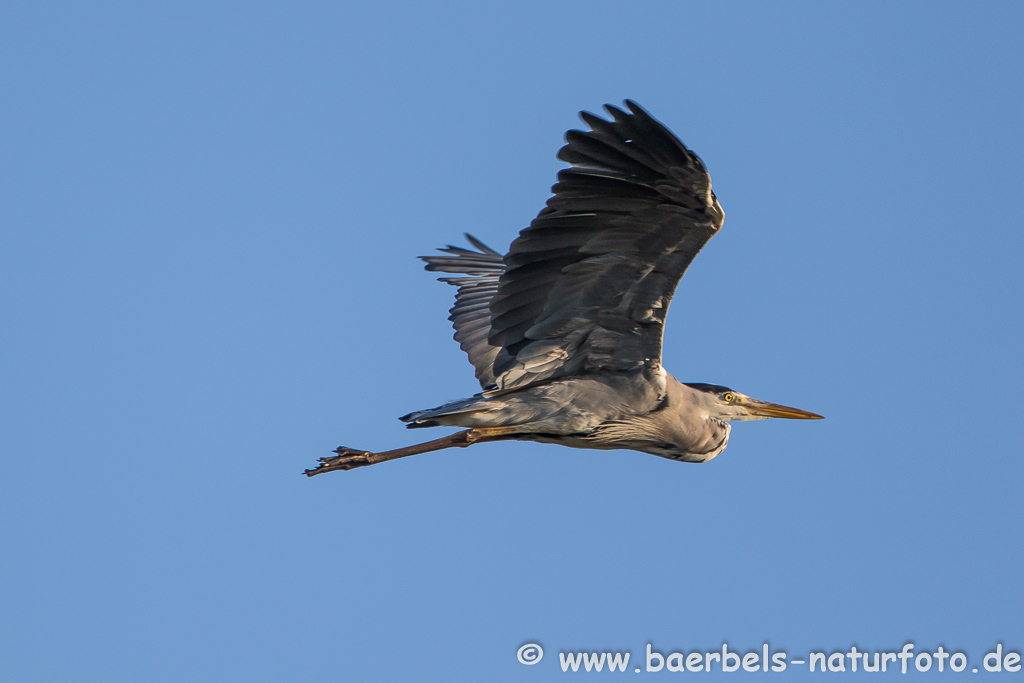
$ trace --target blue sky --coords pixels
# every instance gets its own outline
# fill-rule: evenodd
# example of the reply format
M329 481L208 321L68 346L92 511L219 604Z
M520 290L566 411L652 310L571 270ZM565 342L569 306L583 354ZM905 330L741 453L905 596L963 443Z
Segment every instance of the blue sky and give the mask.
M961 649L975 668L989 649L1024 649L1021 438L1024 127L1024 11L1019 3L363 3L13 3L0 7L0 207L0 360L0 671L15 681L561 680L557 652L618 650L640 660L648 643L662 653L711 649L809 651ZM414 442L395 417L478 389L445 319L453 295L414 259L469 232L502 250L542 207L560 164L554 156L579 112L629 97L645 106L705 159L726 214L725 228L696 260L676 294L666 332L664 366L682 380L710 382L826 415L823 422L773 421L736 425L726 453L698 467L625 451L593 452L501 442L307 479L299 473L338 445L384 450ZM546 658L529 668L515 660L518 647L541 643Z

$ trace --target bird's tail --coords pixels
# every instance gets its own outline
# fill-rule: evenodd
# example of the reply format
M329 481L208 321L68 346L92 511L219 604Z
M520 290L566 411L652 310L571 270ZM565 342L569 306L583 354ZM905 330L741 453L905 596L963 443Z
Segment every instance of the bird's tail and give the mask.
M493 402L479 394L470 398L453 401L432 409L416 411L400 417L398 419L406 424L407 428L420 428L444 425L472 427L477 426L486 426L486 424L473 419L473 414L496 409Z

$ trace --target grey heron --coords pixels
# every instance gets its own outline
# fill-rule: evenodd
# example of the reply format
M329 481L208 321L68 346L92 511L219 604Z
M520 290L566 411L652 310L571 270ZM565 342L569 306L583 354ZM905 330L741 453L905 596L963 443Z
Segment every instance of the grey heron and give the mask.
M635 102L625 100L625 110L606 104L611 120L580 112L590 131L570 130L557 157L572 166L560 171L545 209L520 233L504 256L467 234L472 249L450 246L440 249L443 255L422 257L427 270L455 274L440 280L457 287L456 302L450 312L456 339L467 354L483 391L477 395L399 417L410 428L452 426L466 429L440 439L390 451L373 452L341 447L305 475L360 467L425 452L498 440L524 440L595 449L631 449L683 462L707 462L727 448L732 421L772 418L821 419L818 414L758 400L720 385L680 382L662 368L662 336L670 299L690 262L723 225L724 216L703 161Z

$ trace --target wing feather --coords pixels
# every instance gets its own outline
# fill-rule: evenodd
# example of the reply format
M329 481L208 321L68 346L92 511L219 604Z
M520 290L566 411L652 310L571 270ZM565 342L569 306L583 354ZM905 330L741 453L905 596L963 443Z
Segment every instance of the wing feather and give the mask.
M613 372L660 366L663 326L673 292L691 261L722 225L724 217L703 162L669 131L629 99L625 110L606 104L611 121L586 112L580 114L590 131L569 131L558 158L572 165L559 173L546 207L512 244L504 258L472 236L465 235L476 251L451 245L441 250L447 255L423 257L429 270L461 274L440 279L459 288L450 316L459 345L467 353L483 389L507 390L575 373Z
M660 363L664 319L673 291L692 259L721 226L724 217L703 162L664 127L633 102L626 101L628 111L606 105L611 121L586 113L581 115L591 131L570 131L558 156L573 166L560 172L546 209L516 238L504 260L506 267L490 306L492 315L489 343L498 348L493 369L496 386L505 390L572 373L632 370Z
M505 267L500 254L467 233L467 239L479 252L450 245L440 250L449 255L420 257L427 263L426 270L461 274L467 277L444 277L439 280L457 287L456 303L450 310L450 319L456 332L454 336L474 367L476 376L484 388L494 386L493 363L500 349L487 342L491 329L491 319L490 304L497 291L499 278Z

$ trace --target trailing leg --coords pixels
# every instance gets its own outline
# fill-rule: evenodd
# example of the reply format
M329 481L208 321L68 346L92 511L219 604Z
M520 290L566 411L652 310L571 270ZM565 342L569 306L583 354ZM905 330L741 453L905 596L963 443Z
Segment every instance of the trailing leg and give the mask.
M513 438L514 428L480 428L465 430L436 440L389 451L375 453L340 447L334 451L338 455L319 459L320 464L316 468L304 470L304 474L310 477L323 473L338 470L348 470L422 453L454 447L467 447L475 443Z

